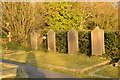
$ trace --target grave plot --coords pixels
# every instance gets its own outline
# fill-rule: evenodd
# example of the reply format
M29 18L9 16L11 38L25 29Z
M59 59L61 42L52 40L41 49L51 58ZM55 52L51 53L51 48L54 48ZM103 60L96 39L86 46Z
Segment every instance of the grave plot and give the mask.
M0 73L1 71L2 75L0 75L0 77L4 78L8 78L13 77L16 75L16 70L18 66L11 64L4 63L0 63L1 68L0 69Z
M103 77L103 79L105 75L105 77L114 78L119 78L118 69L118 67L110 66L109 66L93 74L104 76Z
M90 66L95 65L102 62L107 61L103 59L101 59L98 57L94 56L90 58L88 56L84 55L74 55L66 54L68 55L64 54L56 54L56 55L48 53L41 52L37 51L39 52L34 52L30 53L20 54L14 55L4 56L3 59L11 60L19 62L25 62L26 60L37 61L38 65L44 64L48 64L64 67L71 68L80 69L85 68ZM35 55L33 56L29 56L29 54ZM36 58L33 57L35 56Z
M1 52L0 52L2 55L5 54L10 54L14 53L14 51L8 50L1 50Z
M20 54L25 53L27 51L17 50L1 50L0 53L2 55L7 55Z

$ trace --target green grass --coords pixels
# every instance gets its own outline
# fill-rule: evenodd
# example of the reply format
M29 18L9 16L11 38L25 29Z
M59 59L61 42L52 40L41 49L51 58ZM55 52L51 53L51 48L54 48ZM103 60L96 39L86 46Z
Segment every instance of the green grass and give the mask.
M8 69L12 68L16 68L17 66L12 64L2 63L0 63L0 70Z
M110 66L102 70L98 71L100 72L93 73L95 74L108 77L114 78L118 78L119 77L118 74L118 67ZM99 67L93 68L87 71L86 73L88 73L92 72L101 68L103 68L103 66L101 66Z
M7 69L9 68L1 64L0 65L0 70Z
M113 78L118 78L118 67L110 66L100 71L95 73L95 74L105 76Z
M9 55L5 56L4 54L3 59L5 59L10 60L18 62L26 63L36 66L43 68L44 68L55 71L64 73L75 76L79 77L88 78L99 78L97 77L88 75L88 73L73 72L66 70L59 69L52 67L44 66L40 64L48 64L64 67L78 69L80 69L95 65L96 64L106 61L106 59L101 59L101 57L94 56L90 57L86 55L83 54L79 55L74 55L66 54L58 53L54 54L47 52L46 53L42 51L32 51L34 52L19 54ZM34 64L28 63L28 61L33 61L37 63Z
M100 63L107 60L101 59L100 58L95 56L91 57L85 56L87 55L84 55L80 54L82 55L77 55L63 54L58 54L60 53L53 54L36 51L37 52L31 53L17 54L16 55L6 56L7 57L3 56L3 58L8 59L13 59L17 61L21 60L28 61L33 61L37 62L38 66L40 64L48 64L60 66L69 68L80 69L94 65Z

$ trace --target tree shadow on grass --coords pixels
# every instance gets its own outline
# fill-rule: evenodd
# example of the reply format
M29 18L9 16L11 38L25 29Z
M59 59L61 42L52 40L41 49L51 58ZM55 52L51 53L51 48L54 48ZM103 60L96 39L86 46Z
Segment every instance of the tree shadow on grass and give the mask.
M31 52L27 54L27 57L26 57L26 62L25 62L26 64L25 65L20 65L18 68L16 72L16 78L46 78L45 75L40 69L38 69L38 67L37 67L38 65L37 65L37 60L36 60L36 57L35 54L33 52ZM31 65L34 65L34 66L31 66ZM36 67L35 67L36 66ZM17 79L18 80L18 79Z

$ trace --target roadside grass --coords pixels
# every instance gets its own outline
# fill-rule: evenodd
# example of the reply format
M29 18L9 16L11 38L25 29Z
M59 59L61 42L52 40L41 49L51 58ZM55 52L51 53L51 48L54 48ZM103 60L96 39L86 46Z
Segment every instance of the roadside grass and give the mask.
M9 68L5 66L1 64L0 63L1 68L0 66L0 70L7 69Z
M54 68L45 66L38 66L38 67L50 70L63 73L74 76L82 78L97 78L99 77L91 76L88 74L78 72L74 72L61 69ZM35 66L34 64L33 66Z
M120 78L118 72L118 67L110 66L106 68L95 73L95 74L104 76L114 78Z
M100 59L100 57L94 56L90 57L83 54L79 55L62 54L57 53L55 54L53 54L48 52L46 53L42 51L41 52L39 51L35 51L31 53L17 54L13 55L3 56L3 59L13 60L14 58L14 61L19 61L17 62L21 61L19 62L23 61L21 62L25 61L24 62L28 61L32 61L37 62L37 65L42 64L49 64L58 66L70 68L75 69L80 69L84 68L100 63L104 61L106 61L106 59Z
M12 64L2 63L0 63L0 70L2 74L1 76L0 74L0 77L5 78L14 78L16 76L12 76L16 74L16 73L17 66ZM14 69L15 67L16 69ZM3 80L3 79L2 78L2 80Z
M27 51L21 50L1 50L0 53L0 55L12 54L19 53L25 53Z
M87 67L92 66L94 65L105 61L109 59L103 59L100 57L94 56L90 57L86 55L83 54L79 55L73 55L67 54L57 53L55 54L47 52L41 51L34 51L32 52L20 54L7 55L3 55L2 59L3 58L4 59L18 62L25 63L35 66L42 68L44 68L55 71L64 73L78 77L87 78L98 78L100 77L91 76L87 73L83 73L70 71L62 69L58 69L53 67L53 68L48 66L44 66L40 64L48 64L57 66L69 68L76 69L82 69ZM35 62L35 64L33 63L28 62L30 61Z
M3 70L13 68L17 68L17 66L12 64L2 63L0 63L0 70Z
M17 51L5 50L1 50L1 53L2 55L6 54L10 54L14 52L15 52Z

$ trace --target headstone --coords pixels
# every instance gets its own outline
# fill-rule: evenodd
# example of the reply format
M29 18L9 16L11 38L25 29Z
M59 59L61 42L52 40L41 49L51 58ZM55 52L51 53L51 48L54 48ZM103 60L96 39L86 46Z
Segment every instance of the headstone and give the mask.
M31 48L35 50L37 50L37 33L33 30L31 34Z
M51 53L52 50L52 52L56 52L56 43L55 36L55 32L51 29L47 34L47 39L48 45L48 49Z
M68 53L72 54L77 53L78 49L78 32L76 31L72 28L68 33Z
M11 33L10 31L7 36L9 41L10 43L11 41L11 36L12 38Z
M105 53L104 40L104 31L102 30L98 27L97 27L92 31L91 32L91 37L92 51L92 55L103 55L101 54Z

